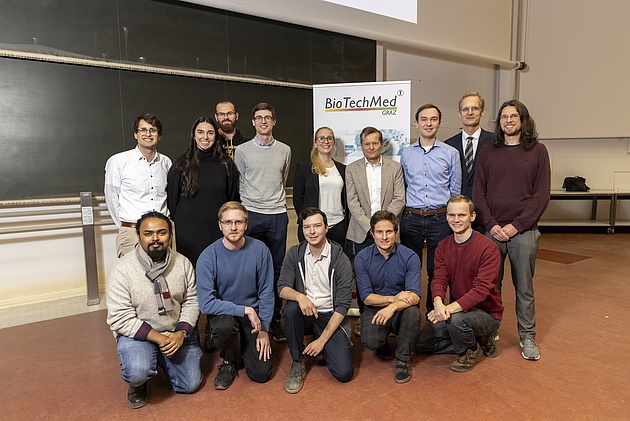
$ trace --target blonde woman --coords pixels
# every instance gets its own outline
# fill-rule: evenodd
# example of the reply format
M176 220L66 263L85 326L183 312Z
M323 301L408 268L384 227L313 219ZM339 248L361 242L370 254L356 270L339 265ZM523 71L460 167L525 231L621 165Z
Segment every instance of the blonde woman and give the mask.
M315 132L310 160L298 162L293 181L293 202L298 218L302 210L309 207L315 207L321 209L327 216L329 227L328 238L344 246L348 217L345 186L345 165L332 159L336 144L334 132L328 127L321 127ZM298 232L299 241L304 241L301 220L298 220L299 227Z

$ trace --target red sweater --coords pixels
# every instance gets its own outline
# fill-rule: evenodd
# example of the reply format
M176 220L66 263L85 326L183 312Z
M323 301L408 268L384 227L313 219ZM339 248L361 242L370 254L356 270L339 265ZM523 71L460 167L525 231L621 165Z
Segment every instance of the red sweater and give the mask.
M500 147L490 144L482 148L476 160L476 171L473 192L473 199L477 214L484 226L489 230L497 224L502 227L510 223L521 233L533 229L537 229L537 223L547 207L550 199L550 182L551 174L549 157L545 146L539 143L531 150L527 151L521 145Z
M496 287L500 261L500 251L493 241L487 238L482 234L473 230L473 235L466 242L458 244L452 234L440 242L435 252L435 266L434 277L431 284L431 290L434 297L439 296L445 301L446 288L450 287L451 300L457 301L465 313L473 307L484 310L497 320L501 320L504 308L501 303L501 297Z

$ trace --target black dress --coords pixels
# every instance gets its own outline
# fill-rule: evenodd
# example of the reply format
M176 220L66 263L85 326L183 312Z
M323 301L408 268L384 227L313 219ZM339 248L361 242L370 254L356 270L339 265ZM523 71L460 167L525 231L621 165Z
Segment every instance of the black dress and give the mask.
M199 162L199 185L198 192L192 197L182 197L181 192L180 174L173 165L168 174L167 201L172 220L175 222L176 233L177 251L184 255L195 265L200 254L210 244L223 236L218 226L218 211L222 204L228 201L240 201L239 190L239 178L238 171L232 161L228 159L229 175L223 164L213 159L210 153L206 151L198 150Z

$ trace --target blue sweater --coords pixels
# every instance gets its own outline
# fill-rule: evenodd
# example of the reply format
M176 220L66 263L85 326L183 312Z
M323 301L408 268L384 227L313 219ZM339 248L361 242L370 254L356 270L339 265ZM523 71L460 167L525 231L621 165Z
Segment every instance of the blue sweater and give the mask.
M199 305L202 313L212 315L229 315L243 318L246 306L256 309L260 318L263 331L268 331L273 314L274 298L273 265L271 255L267 247L260 241L246 236L244 246L238 250L229 250L222 244L223 237L214 242L201 253L196 265Z

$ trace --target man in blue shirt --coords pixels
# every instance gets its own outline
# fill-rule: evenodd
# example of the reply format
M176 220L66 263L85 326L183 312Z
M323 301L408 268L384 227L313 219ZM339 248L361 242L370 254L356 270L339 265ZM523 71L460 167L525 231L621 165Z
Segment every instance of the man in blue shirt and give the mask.
M376 243L360 251L355 258L355 273L359 295L366 305L361 316L361 340L368 349L375 350L378 357L385 360L391 359L392 355L388 342L388 334L393 332L399 336L396 354L395 382L400 383L408 382L411 378L409 363L419 330L419 322L420 272L421 266L419 257L413 250L395 243L398 227L398 219L393 213L386 211L376 211L370 220L371 233Z
M269 379L272 373L272 363L269 333L274 307L273 262L268 248L260 241L244 235L248 224L248 213L244 206L237 202L225 202L218 211L219 226L224 236L210 245L201 254L196 265L199 303L202 312L209 315L208 321L213 340L219 350L222 361L214 382L215 388L221 390L229 388L237 374L238 337L240 332L241 352L247 375L252 381L263 383Z
M425 104L418 109L415 115L415 124L420 134L419 140L403 150L401 160L406 188L406 205L401 222L401 243L415 251L421 257L425 239L427 244L427 270L428 278L426 304L428 314L433 309L432 295L430 286L434 275L434 256L438 243L450 234L450 229L446 220L446 203L450 197L461 193L462 175L459 155L456 149L438 140L437 135L442 115L440 110L434 104Z

